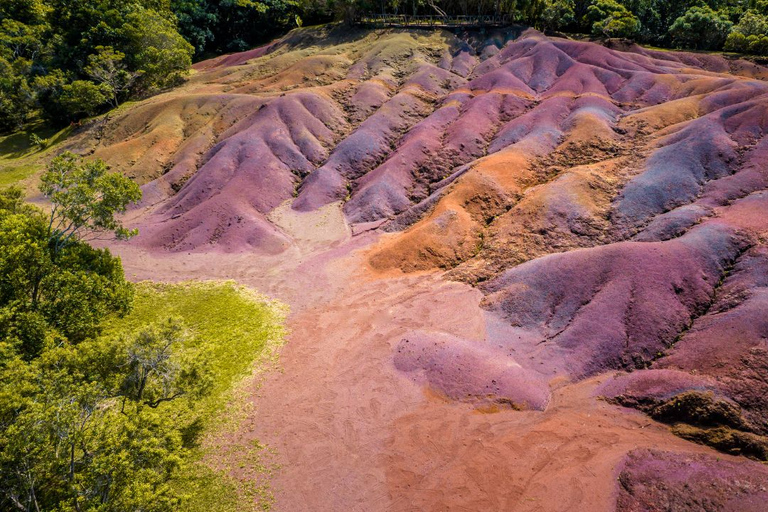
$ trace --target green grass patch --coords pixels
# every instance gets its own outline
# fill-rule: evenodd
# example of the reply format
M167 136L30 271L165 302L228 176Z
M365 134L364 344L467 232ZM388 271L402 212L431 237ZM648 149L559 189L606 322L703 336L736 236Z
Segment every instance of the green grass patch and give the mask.
M39 169L39 167L34 165L23 165L19 166L0 168L0 188L4 188L15 184L22 180L26 179Z
M144 283L137 284L133 310L126 317L108 320L104 332L104 336L118 336L131 333L150 323L164 320L171 316L179 317L190 330L189 344L191 349L201 343L213 346L208 353L214 377L213 389L210 395L195 403L191 411L179 404L178 414L190 414L199 419L202 430L200 445L192 451L192 459L174 483L189 498L184 507L184 511L201 512L268 510L272 502L267 478L276 467L272 460L274 454L266 447L257 442L243 447L232 438L248 411L247 390L252 388L254 376L276 367L277 350L284 337L283 324L286 312L285 307L233 282L189 282L177 284Z
M0 136L0 161L19 159L32 156L54 146L64 140L72 131L73 127L67 127L60 130L40 126L28 130L16 132L4 136ZM33 134L45 142L42 146L34 145L31 140Z
M8 187L28 178L44 167L43 158L49 154L50 150L67 138L72 131L71 127L58 130L39 126L29 130L18 132L0 137L0 188ZM33 144L31 138L33 134L40 138L43 144L39 145Z

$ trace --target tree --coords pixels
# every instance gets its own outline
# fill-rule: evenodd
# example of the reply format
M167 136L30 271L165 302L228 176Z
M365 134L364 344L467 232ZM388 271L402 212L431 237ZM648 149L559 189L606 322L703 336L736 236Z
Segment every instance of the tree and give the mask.
M0 130L8 131L22 128L40 109L48 122L62 125L116 106L125 98L158 90L178 83L190 65L191 47L176 30L176 19L171 9L171 0L130 0L123 2L108 0L4 0L0 5L0 83ZM145 71L145 80L136 80Z
M24 58L33 61L44 48L42 41L43 26L39 25L27 25L12 19L5 19L0 22L0 45L4 46L8 51L8 55L10 59Z
M141 328L132 335L117 337L98 336L104 316L124 313L130 306L132 286L125 282L119 259L104 250L94 249L76 236L61 246L59 237L51 236L49 217L38 208L25 203L21 189L0 190L0 510L33 510L121 512L128 510L167 512L181 509L181 499L170 481L186 461L185 439L198 417L184 413L186 404L173 405L179 400L197 401L209 391L212 380L206 363L207 344L200 340L188 348L187 329L174 319ZM72 155L67 155L47 172L62 171L45 181L65 196L59 204L68 207L92 196L79 185L87 181L91 190L101 186L86 179L92 175L105 178L101 165L88 167ZM109 212L115 203L105 199L109 192L93 200ZM69 178L87 173L83 181Z
M54 70L48 74L35 77L32 86L38 104L41 108L46 119L53 124L61 124L73 122L97 113L106 106L112 93L108 85L102 84L96 84L87 80L77 80L70 82L65 74L59 70Z
M168 481L184 463L186 451L182 443L181 425L168 411L123 404L97 372L90 355L91 351L71 346L52 347L28 364L14 359L0 367L0 443L0 503L22 510L54 510L119 512L129 510L161 512L178 510L182 503ZM119 367L104 369L106 377L121 371Z
M139 331L126 345L124 360L118 364L124 374L119 393L125 400L155 408L162 403L185 397L198 397L204 395L210 388L211 381L207 379L208 372L204 360L198 352L194 357L179 358L175 354L187 339L184 327L178 319L170 318L166 321L156 325L151 325Z
M78 120L84 117L90 117L97 113L102 106L107 102L112 93L109 87L104 84L98 85L90 81L84 80L77 80L62 86L58 99L59 104L70 120Z
M191 65L191 58L195 49L179 35L172 23L152 10L135 7L126 17L126 24L122 27L121 32L128 42L127 47L131 68L141 74L139 82L144 90L156 90L175 85L181 82Z
M0 20L7 19L13 19L29 25L41 24L45 22L45 18L50 10L50 6L43 0L6 0L0 3Z
M541 15L541 24L545 29L558 30L573 23L575 19L575 9L573 0L547 0L547 4Z
M141 73L128 71L123 62L125 58L125 54L115 50L111 47L98 46L96 49L97 53L93 54L88 57L88 65L84 67L84 72L95 81L107 87L111 94L110 102L114 108L119 107L119 98L128 91L140 74Z
M11 131L21 129L35 109L35 99L34 92L28 81L29 62L22 59L18 59L12 63L0 56L0 131Z
M51 160L41 179L41 191L52 203L48 229L48 233L56 252L72 240L91 240L109 236L119 239L126 239L138 234L136 230L126 229L116 215L125 212L129 204L141 200L141 190L133 181L117 173L110 173L107 166L102 160L86 161L69 151Z
M591 27L591 31L595 35L607 37L620 37L631 38L637 35L640 29L640 24L638 19L623 5L613 0L597 0L587 8L586 18Z
M753 10L749 10L740 18L739 23L735 26L728 36L725 43L725 50L762 55L768 55L768 17Z
M669 29L670 34L676 44L685 47L710 50L722 48L733 25L726 15L715 11L707 6L702 7L692 7L682 16L676 19Z
M119 259L115 258L106 250L97 250L75 239L57 249L57 241L50 238L48 217L39 209L25 204L20 189L9 189L0 193L0 339L27 360L38 356L47 344L63 340L73 343L78 343L98 333L101 320L109 314L121 314L129 309L132 298L132 286L125 281Z
M218 20L218 16L213 7L207 0L172 0L171 7L178 21L178 29L181 34L195 49L196 54L201 55L216 38L214 31L217 25Z

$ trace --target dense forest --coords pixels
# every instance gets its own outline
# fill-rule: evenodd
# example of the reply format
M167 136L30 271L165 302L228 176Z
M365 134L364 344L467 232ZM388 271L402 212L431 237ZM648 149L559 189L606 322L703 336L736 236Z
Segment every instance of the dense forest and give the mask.
M0 3L0 131L15 131L40 118L57 127L116 107L124 100L145 96L180 82L194 60L216 54L247 49L293 27L344 18L351 19L363 12L422 14L502 14L517 22L543 29L592 34L598 37L623 37L658 46L711 50L725 50L758 55L768 55L768 0L520 0L472 1L464 0L288 0L134 0L126 3L112 0L6 0Z

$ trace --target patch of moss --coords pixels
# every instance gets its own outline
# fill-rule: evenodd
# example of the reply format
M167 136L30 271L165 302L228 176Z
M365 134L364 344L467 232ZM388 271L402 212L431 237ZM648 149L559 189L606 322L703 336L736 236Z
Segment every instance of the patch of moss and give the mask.
M611 401L623 406L639 409L658 421L672 425L671 431L682 438L712 447L730 454L741 455L761 460L768 460L768 437L764 435L744 417L743 411L736 403L717 397L712 392L686 391L665 400L646 397L620 396Z
M709 428L701 428L683 423L673 425L671 431L680 437L697 443L707 445L727 453L735 455L741 455L768 462L768 437L741 431L725 426Z

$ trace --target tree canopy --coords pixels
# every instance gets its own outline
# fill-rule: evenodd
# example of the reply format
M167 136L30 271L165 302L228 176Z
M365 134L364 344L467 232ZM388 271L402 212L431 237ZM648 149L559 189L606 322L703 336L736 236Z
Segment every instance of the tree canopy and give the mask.
M194 56L246 49L300 23L301 6L291 0L268 0L264 2L248 0L130 0L126 2L111 0L6 0L0 4L0 131L14 131L41 115L50 123L61 125L82 119L118 106L123 100L144 96L180 83L188 71Z
M141 199L141 189L131 180L117 173L108 172L108 166L101 160L85 161L80 157L70 152L66 152L51 161L41 179L41 191L52 203L48 229L48 235L56 251L72 240L94 239L104 234L111 235L118 239L126 239L136 234L136 230L127 230L115 215L125 212L128 205Z
M145 96L182 82L193 60L220 53L245 50L303 23L315 23L353 16L362 12L406 14L504 15L513 21L543 29L590 34L599 37L620 37L661 46L713 50L721 49L768 56L768 0L501 0L496 2L444 0L134 0L6 0L0 4L0 131L16 131L41 115L50 123L61 125L104 112L126 100Z

